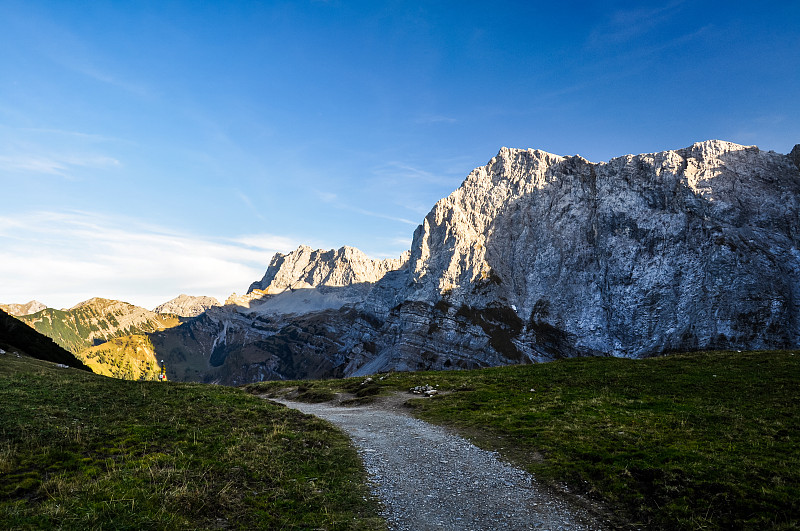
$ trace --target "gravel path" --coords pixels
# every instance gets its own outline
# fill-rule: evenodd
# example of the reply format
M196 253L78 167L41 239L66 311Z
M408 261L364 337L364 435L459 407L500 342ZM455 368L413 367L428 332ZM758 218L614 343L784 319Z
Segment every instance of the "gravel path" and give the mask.
M481 450L469 442L440 428L398 412L379 407L341 407L328 404L308 404L277 400L285 405L330 421L349 434L368 471L374 492L384 504L384 516L392 530L442 530L547 529L551 530L598 529L603 528L584 511L570 507L545 489L539 487L530 475L499 460L496 453Z

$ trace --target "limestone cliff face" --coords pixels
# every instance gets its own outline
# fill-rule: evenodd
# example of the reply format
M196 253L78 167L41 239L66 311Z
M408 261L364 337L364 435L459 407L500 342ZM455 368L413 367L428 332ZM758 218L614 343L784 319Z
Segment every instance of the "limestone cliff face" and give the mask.
M604 352L622 356L638 356L678 349L721 347L759 348L796 345L799 339L800 263L798 259L798 228L800 224L800 173L790 157L721 141L706 141L681 150L616 158L606 163L591 163L580 157L560 157L536 150L504 149L484 167L475 169L456 192L438 202L415 233L408 269L411 275L402 299L435 303L439 298L456 307L486 308L494 304L513 309L524 325L517 338L522 353L536 353L538 328L560 335L565 348L576 353Z
M800 146L788 156L721 141L707 141L679 150L620 157L600 163L533 150L503 148L487 165L474 170L457 190L437 203L415 232L410 253L397 261L374 261L352 248L318 252L304 246L287 255L276 255L262 280L253 284L248 295L175 328L151 335L156 350L178 373L173 377L232 384L267 379L360 375L386 370L470 368L592 354L637 357L684 349L797 347L800 335Z
M377 281L385 277L387 273L404 269L408 256L408 252L396 259L376 260L370 259L360 250L350 247L343 247L337 250L314 250L305 246L301 246L296 250L286 255L279 253L274 256L262 280L252 283L246 295L241 296L234 294L227 299L225 304L238 306L245 312L274 315L300 315L312 312L335 309L362 302L370 292Z

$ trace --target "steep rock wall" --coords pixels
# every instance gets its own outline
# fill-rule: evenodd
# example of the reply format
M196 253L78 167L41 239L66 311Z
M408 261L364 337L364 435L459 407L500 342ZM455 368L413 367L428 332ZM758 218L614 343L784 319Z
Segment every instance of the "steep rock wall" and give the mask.
M798 343L798 289L800 285L798 253L800 177L791 157L725 142L707 141L682 150L615 158L607 163L591 163L577 156L565 158L534 150L504 149L484 167L474 170L457 191L437 203L415 234L408 269L411 274L402 298L435 303L438 297L452 304L483 308L493 303L513 308L518 317L529 324L549 326L570 336L577 351L596 351L625 356L639 356L677 349L722 346L758 348L794 345Z

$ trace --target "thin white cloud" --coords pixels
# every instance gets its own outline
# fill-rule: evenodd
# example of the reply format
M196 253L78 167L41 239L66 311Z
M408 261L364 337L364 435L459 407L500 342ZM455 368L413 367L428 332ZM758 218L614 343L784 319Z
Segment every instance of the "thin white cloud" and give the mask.
M394 221L402 223L416 227L419 223L405 218L393 216L355 207L350 206L346 208L354 212L364 215L372 217Z
M52 135L58 137L70 137L85 141L101 143L113 142L117 143L122 142L130 143L128 141L113 137L94 133L87 133L83 132L49 128L20 128L19 131L36 134Z
M454 118L442 115L430 114L424 114L418 116L414 121L418 124L451 124L459 122Z
M325 203L334 203L337 201L338 197L336 193L323 191L324 190L313 190L314 195L320 200Z
M75 171L79 169L100 169L105 170L122 166L119 159L110 155L107 147L101 147L97 145L116 141L103 136L72 131L41 128L15 128L0 125L0 172L7 174L28 174L55 175L69 178L74 176Z
M54 57L55 60L60 62L65 68L69 68L99 82L107 84L115 87L139 97L151 97L153 91L143 83L132 81L103 70L99 67L88 62L88 58L82 63L73 61L64 57Z
M372 173L382 180L382 184L402 184L407 185L409 181L431 184L440 186L445 185L451 185L453 181L452 177L447 177L398 161L390 161L372 169Z
M270 251L277 249L295 249L300 243L295 239L277 235L267 234L252 234L237 237L232 240L234 242L250 248L262 249Z
M248 208L254 216L263 221L267 221L266 220L259 210L255 206L250 198L239 190L234 191L240 199Z
M0 216L0 303L36 299L55 307L70 307L78 302L96 296L118 299L151 308L181 293L215 296L222 301L234 291L241 293L254 281L260 278L275 252L288 252L296 247L296 243L285 237L266 234L244 236L232 239L215 239L177 232L131 220L120 219L81 212L38 212L12 218Z
M389 220L411 225L416 227L419 223L402 217L372 211L346 203L340 200L337 194L320 190L314 190L313 193L324 203L329 204L335 208L352 212L366 216Z
M61 162L48 158L23 155L21 156L0 156L0 171L15 172L36 173L54 175L64 175L67 167Z
M21 154L19 155L0 155L0 171L44 174L68 177L73 169L78 167L91 168L108 168L121 165L119 161L111 157L96 155L68 155L64 156L54 155L43 155Z
M590 33L587 44L591 47L603 47L613 44L618 44L627 42L637 38L662 25L678 14L685 0L677 0L662 6L652 7L637 7L630 9L622 9L611 12L607 18Z

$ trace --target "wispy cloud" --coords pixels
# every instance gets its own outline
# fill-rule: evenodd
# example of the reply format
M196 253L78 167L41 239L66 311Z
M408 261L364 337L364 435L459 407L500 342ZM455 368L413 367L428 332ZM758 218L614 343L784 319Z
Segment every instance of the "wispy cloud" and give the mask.
M248 196L239 190L236 190L235 193L240 199L248 208L254 216L263 221L267 221L266 220L259 210L256 207Z
M312 192L319 200L338 209L356 213L361 215L394 221L417 227L418 222L399 216L374 211L357 206L351 204L342 200L338 194L317 189Z
M590 38L586 49L596 48L603 52L598 59L588 63L586 67L586 80L542 95L542 98L553 100L568 94L585 92L597 87L619 82L626 77L640 75L644 71L649 71L654 63L667 52L673 51L681 47L694 45L710 34L714 28L713 23L688 31L665 34L662 38L643 39L639 45L616 45L622 43L603 42ZM637 37L632 29L627 38L620 35L614 38L625 39Z
M219 239L178 232L128 219L122 219L81 212L36 212L14 217L0 216L0 302L13 302L35 298L55 307L69 307L80 301L96 296L119 299L151 308L181 293L206 294L222 299L235 291L241 292L261 276L274 252L288 252L298 245L288 237L267 234L247 235L229 239Z
M72 169L77 167L108 168L121 165L119 161L111 157L99 155L51 155L21 154L19 155L0 155L0 171L46 174L69 177Z
M338 201L338 196L336 193L319 190L313 190L313 194L323 202L326 203L334 203Z
M373 168L372 173L377 177L381 179L383 184L402 184L406 185L411 182L439 185L450 185L453 181L452 177L449 177L420 168L404 162L396 161L389 161L384 164Z
M59 56L52 57L66 68L73 70L99 82L113 86L136 96L143 97L148 97L152 96L153 90L143 83L124 78L123 76L112 74L109 69L104 70L100 67L90 63L88 58L84 58L83 62L78 62L70 58Z
M356 207L348 206L344 206L342 207L355 212L367 216L395 221L416 227L419 223L405 218L379 213Z
M261 250L265 250L272 254L276 250L292 250L300 244L296 239L272 234L251 234L237 237L230 240L236 243L249 248L253 248Z
M19 9L4 12L5 22L17 26L19 32L28 36L33 47L42 55L58 66L80 74L98 82L112 86L138 96L151 96L152 90L148 86L121 73L121 63L110 56L107 50L91 44L89 40L82 37L54 18L45 15L40 11Z
M430 114L421 114L413 121L418 124L451 124L459 122L454 118L442 115Z
M75 138L80 140L98 143L113 142L127 142L120 139L103 135L78 131L73 131L60 129L46 128L23 128L19 130L26 133L50 135Z
M122 162L112 154L114 149L113 145L123 141L100 135L74 131L45 128L17 128L0 125L0 171L5 173L55 175L69 178L74 177L74 170L81 168L101 169L105 170L122 166Z
M604 47L609 45L625 43L643 35L666 22L678 14L685 0L677 0L662 6L652 7L639 7L612 11L589 35L587 44L591 47Z

